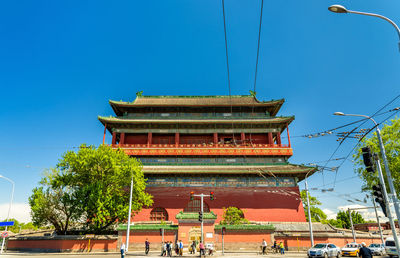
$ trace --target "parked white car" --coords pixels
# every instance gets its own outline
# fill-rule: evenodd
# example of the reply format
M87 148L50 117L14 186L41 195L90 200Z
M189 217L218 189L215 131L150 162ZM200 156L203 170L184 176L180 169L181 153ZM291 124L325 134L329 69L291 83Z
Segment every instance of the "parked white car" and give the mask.
M397 253L396 245L394 239L392 237L388 237L385 241L385 251L387 255L391 258L395 256L398 256Z
M321 244L317 244L313 247L308 250L307 254L309 258L314 257L322 257L326 258L331 257L335 257L339 258L341 256L341 252L340 248L330 243L319 243Z
M385 253L385 248L383 244L373 243L368 246L368 247L371 251L373 255L380 256L384 255Z

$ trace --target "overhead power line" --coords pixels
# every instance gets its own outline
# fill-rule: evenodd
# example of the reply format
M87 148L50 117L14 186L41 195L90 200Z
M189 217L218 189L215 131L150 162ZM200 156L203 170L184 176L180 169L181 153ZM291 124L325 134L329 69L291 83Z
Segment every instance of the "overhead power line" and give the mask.
M258 66L259 54L260 46L261 34L262 24L263 8L263 4L264 0L261 0L260 18L259 24L258 41L257 49L256 62L255 71L254 88L254 93L256 93L257 73L258 71Z
M224 0L222 0L222 7L223 15L224 29L225 47L226 58L227 72L227 76L229 92L229 96L231 96L230 76L229 61L228 50L227 37L226 26L226 22L225 7Z

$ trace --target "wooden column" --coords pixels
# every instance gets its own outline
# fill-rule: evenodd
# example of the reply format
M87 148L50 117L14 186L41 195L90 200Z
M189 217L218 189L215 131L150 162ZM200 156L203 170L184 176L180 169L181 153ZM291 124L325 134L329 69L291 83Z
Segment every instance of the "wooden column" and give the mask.
M121 133L120 135L120 139L119 144L120 146L125 144L125 133Z
M268 138L268 143L269 145L273 145L274 144L273 139L272 132L268 132L267 134Z
M180 135L179 132L176 132L175 135L175 142L176 148L179 144Z
M113 132L112 137L112 145L115 145L116 143L116 132Z
M218 133L214 133L213 136L214 144L217 145L218 143Z
M150 132L148 133L147 144L149 148L152 144L152 132Z
M103 144L105 144L106 131L107 127L106 122L105 124L103 138Z
M286 128L287 132L288 141L289 149L291 147L290 136L289 134L288 123Z
M241 141L243 145L245 141L245 133L243 132L241 132Z
M279 146L280 148L281 146L281 137L280 132L277 132L276 137L277 143Z

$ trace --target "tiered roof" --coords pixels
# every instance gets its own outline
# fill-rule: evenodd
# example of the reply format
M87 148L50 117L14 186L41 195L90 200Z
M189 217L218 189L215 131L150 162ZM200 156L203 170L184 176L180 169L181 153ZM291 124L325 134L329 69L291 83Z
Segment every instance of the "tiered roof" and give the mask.
M271 116L275 116L278 112L284 102L285 99L265 101L260 101L256 99L256 97L249 95L235 95L231 96L137 96L135 100L131 102L117 101L110 100L109 102L117 116L119 116L130 109L137 107L174 107L178 106L185 107L231 107L229 106L238 107L242 106L245 107L271 107Z

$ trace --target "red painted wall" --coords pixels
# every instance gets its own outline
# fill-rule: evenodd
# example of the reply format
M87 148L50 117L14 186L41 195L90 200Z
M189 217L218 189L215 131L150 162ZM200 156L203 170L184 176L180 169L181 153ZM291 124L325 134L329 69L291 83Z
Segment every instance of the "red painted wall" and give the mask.
M84 239L44 239L36 240L32 239L24 240L15 240L9 239L7 248L13 250L36 249L53 250L57 251L58 250L85 251L88 251L89 240ZM117 239L113 239L107 240L101 239L97 240L92 238L90 241L90 251L117 251Z
M207 197L205 201L217 216L216 224L222 219L223 209L225 207L233 206L241 208L244 212L245 218L251 221L277 221L300 222L306 222L305 215L300 196L298 187L294 187L244 188L225 187L219 188L206 188L160 187L150 187L146 189L153 197L154 203L152 208L144 209L133 217L133 221L148 221L150 217L150 212L153 207L162 207L167 210L169 217L169 221L177 222L175 216L186 207L189 201L190 191L194 191L195 194L203 193L207 194L214 190L215 200L211 201Z
M267 133L264 134L251 134L251 142L255 144L268 144ZM246 140L250 141L250 134L246 134L245 137Z
M126 134L125 137L125 144L147 144L147 139L148 135L146 134Z
M143 248L146 238L151 243L161 243L162 241L162 237L159 232L160 231L150 231L146 232L142 231L130 231L129 243L143 243ZM175 231L165 231L164 236L164 241L169 241L174 242L175 238ZM121 236L122 242L126 243L126 231L123 231Z
M213 135L211 134L204 135L196 134L197 135L180 134L180 143L183 144L200 144L204 143L209 144L213 142Z

